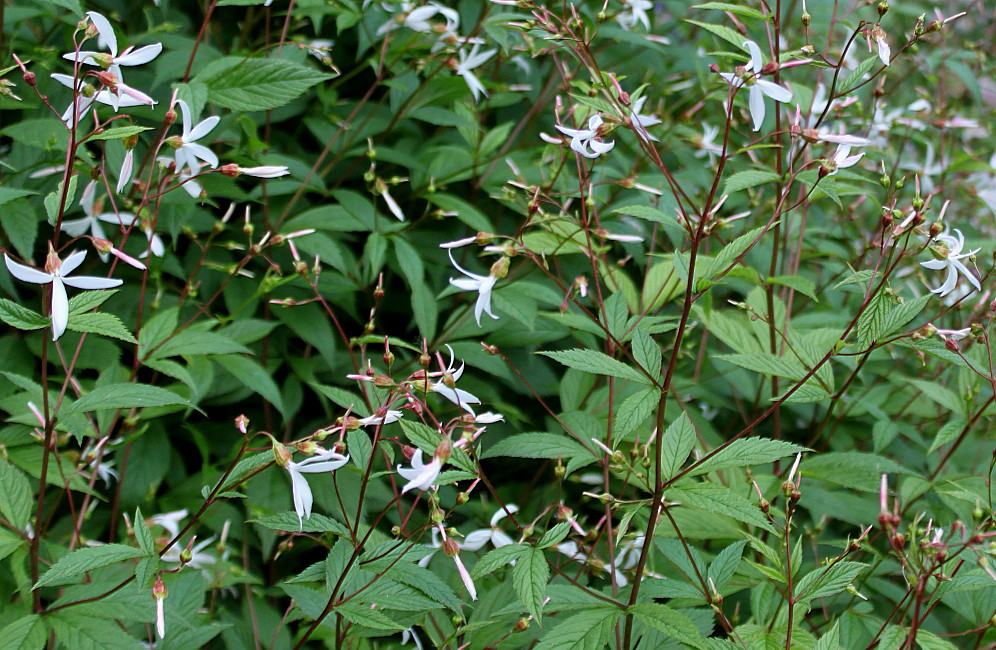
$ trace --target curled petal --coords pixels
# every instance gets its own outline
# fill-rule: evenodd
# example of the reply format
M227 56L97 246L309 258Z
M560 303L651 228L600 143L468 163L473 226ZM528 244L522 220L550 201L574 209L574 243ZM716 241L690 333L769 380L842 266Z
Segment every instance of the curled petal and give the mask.
M86 14L97 29L100 39L110 52L113 58L117 56L118 49L116 36L110 22L102 15L94 11L90 11Z

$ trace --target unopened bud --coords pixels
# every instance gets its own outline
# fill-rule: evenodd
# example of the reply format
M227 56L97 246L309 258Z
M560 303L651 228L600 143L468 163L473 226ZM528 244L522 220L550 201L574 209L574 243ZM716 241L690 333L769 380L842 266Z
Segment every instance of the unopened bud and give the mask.
M889 9L889 5L887 0L883 0L878 4L877 8L879 16L882 17L887 13Z
M458 492L456 499L456 505L462 505L468 502L470 496L465 492Z
M513 632L521 632L529 629L530 625L529 619L525 617L521 617L515 624L513 628Z
M176 120L178 116L175 110L171 109L166 112L165 117L165 122L167 126L173 124Z
M373 379L374 385L380 388L391 388L396 387L396 383L391 377L381 374L377 374Z
M454 557L459 555L459 545L455 539L449 537L443 541L442 548L445 554L450 557Z
M808 28L811 23L812 18L808 11L804 10L801 17L801 21L804 27Z
M942 225L937 222L933 222L929 228L930 238L933 239L939 236L944 229Z
M434 453L434 458L444 462L448 460L451 454L452 448L452 443L448 437L444 437L437 447Z
M272 448L276 463L280 466L286 468L291 463L292 455L283 444L278 442L273 438L271 436Z
M36 75L30 71L26 71L23 75L23 79L25 83L32 87L36 87Z

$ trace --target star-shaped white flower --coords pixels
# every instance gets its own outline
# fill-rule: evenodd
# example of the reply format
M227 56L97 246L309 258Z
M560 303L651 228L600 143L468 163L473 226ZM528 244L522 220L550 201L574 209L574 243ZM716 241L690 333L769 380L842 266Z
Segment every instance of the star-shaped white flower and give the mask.
M450 359L448 367L444 371L429 373L433 377L440 377L441 381L431 383L428 390L441 395L466 411L476 418L478 418L470 405L482 403L480 399L467 391L455 387L455 383L459 380L465 370L465 363L462 362L459 368L454 367L455 356L451 347L446 345L450 352Z
M730 73L719 73L723 78L735 88L739 88L746 84L749 88L749 109L753 124L753 131L759 131L763 123L766 110L763 96L767 96L778 102L785 103L792 100L792 92L772 82L759 78L763 67L763 62L760 48L755 42L748 40L743 44L748 50L751 56L750 60L743 68L744 74Z
M615 19L623 29L630 30L638 24L642 24L646 30L650 31L650 20L647 11L653 8L652 0L621 0L626 8L618 14Z
M176 172L182 174L185 167L195 174L200 171L200 164L197 160L202 160L213 168L217 167L219 163L218 157L207 147L196 142L212 131L221 119L217 116L211 116L194 125L189 107L185 101L177 99L176 104L180 106L183 122L181 136L173 136L167 139L167 143L175 149Z
M843 144L839 146L832 159L828 160L825 167L830 170L827 175L834 175L840 169L848 168L854 166L863 157L864 153L860 153L853 156L850 155L851 146Z
M313 505L313 494L309 484L302 474L307 473L321 473L332 472L340 468L348 462L349 458L335 451L329 451L308 458L298 463L290 461L285 467L291 479L294 507L299 520L299 526L303 527L303 520L310 518Z
M430 463L424 464L422 458L422 449L416 449L411 460L411 467L407 469L397 464L397 472L409 482L402 489L402 494L414 489L427 490L433 485L441 470L442 466L442 461L435 457Z
M962 274L974 287L977 291L981 291L981 286L979 281L975 276L961 261L979 252L979 248L963 253L964 243L964 238L960 230L954 229L955 236L950 235L947 230L935 239L941 246L931 249L938 255L944 254L943 259L936 259L925 262L921 262L921 266L934 270L947 270L947 275L944 283L940 286L930 291L943 297L954 290L957 285L958 273Z
M651 115L641 115L640 112L647 99L645 95L632 104L630 118L634 128L639 136L646 141L659 141L659 139L648 132L645 127L661 124L661 120Z
M483 276L469 272L458 264L453 257L452 250L448 250L451 262L456 269L468 277L466 278L449 278L450 284L464 291L477 291L479 295L476 302L474 312L476 321L479 327L482 313L486 313L493 319L497 320L498 316L493 313L491 305L491 295L498 278L492 275Z
M493 49L478 53L480 45L475 43L469 53L463 48L459 50L459 61L454 71L459 75L462 76L473 94L475 102L479 101L481 94L487 98L488 94L482 83L472 71L473 70L486 62L497 53L497 49Z
M91 10L87 15L98 31L100 41L108 49L109 53L88 50L63 54L63 58L82 63L109 69L113 66L135 66L147 63L156 58L162 52L162 44L158 43L142 47L136 50L133 46L128 47L119 54L116 36L110 22L102 15Z
M70 75L54 73L50 77L63 85L74 90L74 100L64 112L61 118L69 127L74 121L78 124L84 115L95 102L111 106L116 110L123 107L131 107L145 105L152 105L156 103L152 98L121 83L117 84L118 89L126 88L127 92L123 94L113 92L106 88L100 90L89 97L85 96L82 89L86 83L82 80L76 80Z
M461 545L461 550L472 551L478 551L490 542L496 548L514 544L513 540L498 527L498 523L508 515L519 511L519 506L512 504L497 510L490 520L490 528L476 530L468 534Z
M46 263L46 271L41 271L14 261L4 254L6 265L11 274L21 281L37 284L52 284L51 299L51 313L53 341L58 340L67 329L69 314L69 303L65 286L88 290L93 289L110 289L121 285L123 280L87 276L67 277L82 264L86 256L86 250L77 251L68 256L65 261L61 261L56 253L51 248Z
M891 49L886 39L886 34L882 28L876 25L872 30L872 36L876 42L877 46L877 52L880 59L884 66L889 66L891 57Z
M604 122L600 115L594 115L589 118L586 129L570 129L557 124L555 128L564 135L571 138L570 148L577 153L587 158L596 158L613 149L615 143L602 141L599 137L599 130Z

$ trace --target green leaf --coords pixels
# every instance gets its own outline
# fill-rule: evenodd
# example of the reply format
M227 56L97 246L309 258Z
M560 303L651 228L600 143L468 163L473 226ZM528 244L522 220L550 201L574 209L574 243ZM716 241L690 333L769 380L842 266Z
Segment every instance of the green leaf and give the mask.
M344 604L334 608L334 612L339 614L352 623L376 630L398 631L405 630L408 626L394 621L380 610L373 609L367 604L355 601L349 601Z
M834 93L838 96L844 94L865 81L864 77L870 73L872 69L882 65L878 56L871 56L860 63L845 79L840 85L839 89Z
M410 562L400 561L390 566L390 576L393 580L409 586L419 591L432 600L441 604L454 611L459 611L462 604L453 591L446 583L433 572Z
M105 409L157 407L171 405L190 405L187 400L168 390L154 386L136 383L116 383L98 387L88 393L69 406L61 408L60 415L64 416L70 414Z
M548 548L561 542L569 533L572 525L568 522L561 522L548 530L536 544L536 547L542 549Z
M609 640L622 611L616 607L596 606L564 620L546 634L532 650L602 650L609 646Z
M129 126L123 126L107 129L100 133L91 136L82 142L88 142L98 140L103 140L122 139L131 137L143 132L153 130L149 127Z
M820 302L815 293L815 283L807 278L796 275L770 277L765 282L769 284L776 284L788 287L810 298L815 302Z
M74 14L77 19L84 19L84 14L79 1L77 0L41 0L45 3L59 8L68 10Z
M743 549L747 543L744 539L726 547L714 560L710 565L708 571L708 578L717 591L721 591L724 587L732 578L741 561Z
M56 612L45 618L64 647L74 650L140 650L144 646L121 629L120 625L115 622L81 614L69 609Z
M156 554L156 550L153 538L151 532L142 515L140 508L136 508L133 527L136 540L142 550L149 556Z
M956 394L951 390L935 382L919 379L905 378L905 381L916 388L932 401L944 408L960 415L967 415L964 401Z
M940 447L957 439L967 424L967 421L960 417L957 417L945 423L938 431L927 453L932 453ZM0 479L1 484L3 479Z
M641 365L655 380L660 381L662 369L662 353L657 343L647 334L643 330L638 330L634 333L631 344L633 356L637 363Z
M810 450L807 448L784 441L760 438L748 438L733 441L713 456L695 466L687 476L693 476L734 467L743 467L770 463L781 458Z
M268 401L282 414L286 416L285 408L279 386L275 382L270 374L261 365L250 358L236 355L223 355L214 358L218 363L227 370L242 384Z
M828 567L818 567L801 578L795 587L796 601L810 601L840 593L847 588L867 565L861 563L841 561Z
M218 333L193 330L188 329L181 332L166 341L147 357L151 359L157 359L175 356L213 355L236 354L251 354L251 350L228 337ZM145 337L141 337L143 346L146 345ZM157 344L150 341L149 345ZM173 334L172 330L166 334Z
M70 317L68 322L67 329L81 333L93 333L117 339L134 344L138 342L118 317L112 314L101 312L86 312Z
M741 190L760 185L775 182L781 179L780 175L773 172L758 170L747 170L734 174L727 178L723 190L723 194L731 194ZM741 37L741 44L743 41L743 37Z
M709 2L702 4L693 6L692 9L700 9L715 10L724 12L728 12L762 20L768 19L763 13L751 8L738 5L720 2Z
M194 80L203 83L208 87L208 98L211 103L223 108L245 112L270 110L286 105L303 94L309 87L335 76L317 72L313 68L277 59L241 59L237 57L229 57L213 63Z
M527 609L536 619L540 624L543 610L543 602L546 596L546 589L549 578L550 570L542 550L534 547L530 547L519 555L512 573L513 585L520 600Z
M807 477L818 478L853 489L876 493L880 486L880 478L882 473L917 475L889 458L869 453L852 451L850 452L828 452L804 459L800 467L801 473Z
M568 367L590 373L617 377L645 384L650 384L648 378L633 368L603 353L594 350L582 349L574 349L558 352L540 352L539 354L549 357Z
M656 409L660 401L660 390L653 388L647 388L627 397L618 408L614 425L614 430L625 438L630 438L632 433L638 429Z
M58 189L52 192L45 197L43 201L50 224L54 225L57 221L59 214L59 209L62 196L65 190L65 201L61 203L64 211L70 208L75 198L79 174L72 174L68 187L66 189L64 181L60 181Z
M725 361L749 370L771 376L777 376L799 381L807 372L798 361L792 358L779 356L765 352L760 353L717 355L715 359Z
M442 440L442 435L437 431L419 422L403 419L399 422L408 439L425 453L431 456ZM461 470L476 474L475 464L463 449L455 447L451 450L450 463Z
M514 435L499 441L481 453L481 459L499 457L558 459L562 458L577 459L581 461L594 462L595 458L585 447L567 436L544 432L535 432Z
M669 214L659 209L653 207L640 205L632 205L623 207L613 210L613 214L621 214L631 216L662 225L664 229L673 233L679 236L684 236L686 233L684 229L678 222L674 214Z
M664 433L662 444L662 478L669 479L677 474L694 446L696 438L694 426L683 411L674 422L670 424Z
M747 40L746 37L732 29L723 26L710 24L692 20L686 20L684 21L707 30L718 37L726 41L741 50L744 50L744 42Z
M521 556L534 550L530 546L519 544L513 544L491 550L487 554L477 561L471 573L474 579L479 579L515 561Z
M35 588L55 584L64 584L85 573L95 569L144 556L145 554L142 550L132 547L119 544L106 544L101 546L80 548L59 559L36 583Z
M717 278L735 265L736 261L758 242L768 227L763 226L752 230L738 237L723 248L709 266L709 270L704 273L697 283L697 288L701 289L709 286L703 280L710 282Z
M0 298L0 319L8 325L17 329L28 331L46 328L50 323L49 318L41 315L12 301Z
M2 193L0 193L0 205L3 205L3 230L16 251L24 259L30 259L33 255L38 234L40 217L37 212L35 203L29 201L25 199L18 199L5 203L2 199ZM13 192L22 192L22 190L9 190Z
M678 501L684 506L724 515L745 523L762 528L771 532L776 532L774 528L762 512L757 503L749 500L737 492L718 484L708 483L696 483L692 484L684 484L679 488L673 488L667 494L668 499Z
M696 648L708 648L706 642L690 618L684 614L665 605L656 603L639 603L628 610L635 618L648 627L655 630L688 646Z
M34 501L29 481L23 473L6 460L0 459L0 510L0 514L18 530L24 530L29 523L32 505Z
M70 316L89 311L100 306L107 300L119 292L117 289L107 289L105 290L89 290L74 296L69 300L69 310Z
M37 194L37 191L16 188L0 187L0 206L4 205L9 202L23 197Z
M350 538L350 531L341 523L329 517L316 513L305 519L299 524L298 518L295 512L285 512L250 520L250 523L254 523L273 530L293 532L329 532L341 537Z
M46 646L48 639L48 634L42 618L35 613L18 619L9 624L0 631L0 650L40 650Z

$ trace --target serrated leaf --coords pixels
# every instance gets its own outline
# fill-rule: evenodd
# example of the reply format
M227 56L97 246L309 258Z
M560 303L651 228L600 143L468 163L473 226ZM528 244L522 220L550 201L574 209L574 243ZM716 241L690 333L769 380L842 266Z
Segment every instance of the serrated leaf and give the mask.
M921 393L940 406L953 412L960 415L966 415L964 401L956 394L951 390L935 382L920 379L906 378L905 381L918 389Z
M525 551L519 554L512 575L513 586L521 602L540 624L543 610L543 604L546 594L546 588L549 581L550 570L542 550L534 547L528 547Z
M91 136L82 142L88 142L98 140L103 140L122 139L131 137L143 132L153 130L149 127L129 126L123 126L107 129L100 133Z
M362 397L358 394L341 387L316 383L310 384L310 386L340 407L351 410L353 414L361 418L368 417L370 414Z
M818 567L801 578L795 587L795 596L798 601L810 601L840 593L847 588L867 565L862 563L841 561L828 567Z
M873 270L863 270L853 272L842 280L836 283L833 287L834 289L851 284L859 284L867 286L867 283L876 276L876 272Z
M103 290L89 290L74 296L69 300L69 306L70 316L88 311L98 307L120 291L116 289L107 289Z
M688 646L695 648L704 648L708 647L705 640L699 632L692 620L686 615L665 605L656 603L639 603L628 610L638 620L645 625Z
M377 630L400 631L409 627L391 619L380 610L371 608L368 604L353 601L349 601L342 605L335 607L333 611L341 615L349 621L355 624Z
M724 12L728 12L762 20L767 20L766 16L757 10L744 6L720 2L709 2L702 4L693 6L692 9L700 9L715 10Z
M679 502L685 506L728 516L744 523L762 528L771 532L776 532L774 528L761 511L757 503L749 500L734 491L719 484L707 483L683 484L674 488L668 494L668 498Z
M634 334L631 342L632 352L635 360L639 364L657 380L659 381L661 377L662 367L662 353L660 348L656 342L647 334L641 330L637 330Z
M535 646L533 650L602 650L608 646L608 641L615 626L622 613L620 609L612 607L597 606L570 617L560 623Z
M116 563L141 557L145 555L141 549L119 544L106 544L101 546L91 547L84 547L73 551L56 562L36 583L35 588L53 584L63 584L89 571Z
M696 437L694 426L683 411L674 422L670 424L664 433L662 444L662 478L668 479L676 475L685 461L694 446Z
M561 542L569 534L571 527L570 522L561 522L548 530L536 544L536 547L542 549L548 548Z
M836 90L836 95L845 94L863 81L864 76L870 73L872 69L881 65L881 59L877 56L871 56L860 63L845 79L840 85L840 88Z
M613 214L621 214L635 217L647 221L660 224L664 229L673 233L679 236L686 234L685 230L678 222L674 214L669 214L657 208L649 206L637 205L626 206L613 210Z
M148 355L148 359L157 359L175 356L214 355L235 354L251 354L251 350L228 337L217 333L189 329L180 332L165 342ZM147 345L144 337L140 336L143 346ZM171 334L172 330L165 334Z
M27 478L22 472L7 461L0 457L0 501L0 514L18 530L25 530L30 520L31 508L34 500L31 491L31 487Z
M495 444L485 449L481 454L481 459L499 457L558 459L556 458L578 458L595 460L590 451L577 442L567 436L544 432L533 432L514 435L499 441Z
M725 361L749 370L771 376L777 376L799 381L807 372L797 360L786 357L782 357L766 352L759 353L718 355L714 359Z
M956 417L943 425L938 431L927 453L932 453L942 446L956 440L964 429L967 423L962 417Z
M393 580L407 585L419 591L432 600L454 611L459 611L462 605L461 601L456 596L452 589L433 572L412 563L401 561L391 565L390 575Z
M614 425L614 430L625 438L629 438L631 433L637 430L640 426L656 409L660 402L660 390L653 388L647 388L627 397L618 408Z
M549 357L568 367L594 374L612 376L644 384L649 384L648 378L633 368L603 353L594 350L582 349L574 349L558 352L540 352L539 354Z
M20 330L29 331L46 328L50 323L50 319L32 310L22 306L10 300L0 298L0 319L8 325Z
M780 180L781 176L773 172L758 170L747 170L734 174L727 178L723 190L723 194L731 194L744 189ZM741 37L741 44L743 41L743 37Z
M712 281L729 268L756 243L768 227L763 226L752 230L738 237L724 247L714 259L705 273L698 279L697 288L705 288L704 281Z
M743 467L770 463L781 458L809 450L807 448L784 441L760 438L748 438L733 441L713 456L698 464L687 475L693 476L734 467Z
M67 407L63 407L59 413L63 416L76 413L105 409L156 407L171 405L189 405L188 400L168 390L154 386L136 383L116 383L97 387Z
M711 583L717 591L721 591L732 578L741 561L743 549L747 542L742 540L728 546L720 552L710 565L708 571L708 577Z
M877 492L880 486L880 478L882 473L916 475L898 463L886 457L864 452L850 451L852 452L827 452L804 459L800 466L800 472L807 477L817 478L848 487L850 489L872 492Z
M118 317L112 314L101 312L87 312L71 316L68 322L67 329L81 333L92 333L110 337L134 344L138 342Z
M4 627L0 632L0 650L40 650L46 646L48 639L48 634L42 618L34 613L16 620Z
M133 528L136 541L141 549L148 555L152 555L156 553L155 544L151 532L142 515L140 507L138 507L135 512Z
M246 60L230 57L214 64L194 80L207 85L209 101L219 107L248 112L270 110L283 106L299 97L310 87L334 76L317 72L313 68L277 59L250 59Z
M516 560L522 555L535 549L525 545L517 544L513 544L493 549L477 561L471 572L473 578L478 579L490 574L496 570L505 566Z
M302 520L300 526L296 512L285 512L250 520L250 523L254 523L273 530L282 531L315 532L329 532L339 536L349 538L350 532L345 525L329 517L314 512L310 517Z
M707 30L713 34L741 50L744 50L744 44L746 37L732 29L724 26L711 24L692 20L686 20L684 21Z

